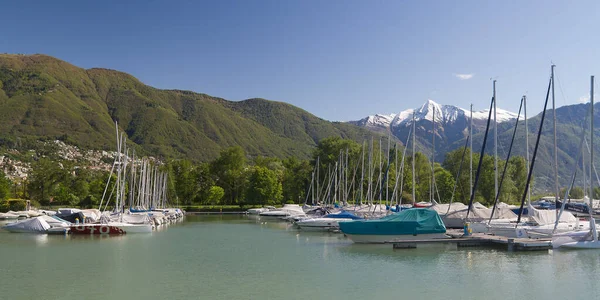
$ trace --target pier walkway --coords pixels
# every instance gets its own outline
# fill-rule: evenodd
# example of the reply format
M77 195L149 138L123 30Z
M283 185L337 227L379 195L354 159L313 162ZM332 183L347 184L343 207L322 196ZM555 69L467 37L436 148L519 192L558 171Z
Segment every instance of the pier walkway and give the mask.
M505 246L508 251L523 251L548 250L553 248L551 240L547 239L512 238L511 238L480 233L474 233L468 236L463 236L462 230L448 230L447 234L450 238L438 239L414 240L399 240L385 242L393 245L393 249L404 249L417 248L418 245L433 244L456 244L457 247Z

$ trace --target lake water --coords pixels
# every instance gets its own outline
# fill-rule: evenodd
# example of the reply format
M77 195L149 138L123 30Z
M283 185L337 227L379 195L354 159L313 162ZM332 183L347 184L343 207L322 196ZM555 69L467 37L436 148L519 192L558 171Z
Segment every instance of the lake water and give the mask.
M415 249L392 250L391 245L356 245L339 234L299 232L286 223L260 220L245 216L188 216L183 222L146 235L131 235L103 237L16 234L0 231L0 299L282 299L559 299L600 299L600 251L557 251L526 253L487 249L457 249L450 246L433 246Z

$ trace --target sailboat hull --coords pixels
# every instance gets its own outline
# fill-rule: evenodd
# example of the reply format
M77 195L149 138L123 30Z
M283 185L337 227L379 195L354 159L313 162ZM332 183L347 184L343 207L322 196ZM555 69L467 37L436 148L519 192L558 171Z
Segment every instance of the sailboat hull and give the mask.
M579 249L600 249L600 241L581 241L577 242L574 242L562 244L560 247L562 248Z

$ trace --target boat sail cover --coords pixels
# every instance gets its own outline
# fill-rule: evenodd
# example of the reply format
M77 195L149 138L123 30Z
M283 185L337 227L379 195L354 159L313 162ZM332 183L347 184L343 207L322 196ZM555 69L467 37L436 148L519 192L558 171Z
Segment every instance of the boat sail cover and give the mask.
M536 209L532 206L528 207L528 212L530 220L540 225L545 225L554 224L556 221L556 210L544 210ZM571 212L563 211L560 217L559 223L576 223L577 219Z
M386 216L380 219L364 220L358 220L343 222L339 223L340 229L346 234L375 235L412 235L425 234L446 233L446 228L437 212L433 210L422 208L415 208L406 210Z
M3 228L4 229L11 232L34 233L45 233L51 226L41 217L35 217L35 218L23 220L18 222L6 224Z
M449 228L463 228L467 216L468 206L461 203L452 203L448 211L448 204L441 204L435 205L432 209L438 212L445 224ZM489 220L493 210L488 208L480 204L476 205L474 204L470 211L468 222L480 222ZM509 209L507 205L497 206L493 219L516 219L517 215Z
M342 211L339 213L335 213L324 216L324 218L346 219L350 219L354 220L358 219L362 219L362 218L351 213L346 211Z

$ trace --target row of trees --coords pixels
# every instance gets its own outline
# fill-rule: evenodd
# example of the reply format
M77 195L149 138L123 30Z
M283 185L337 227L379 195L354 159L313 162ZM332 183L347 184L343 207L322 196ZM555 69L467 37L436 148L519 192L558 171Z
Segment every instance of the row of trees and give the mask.
M314 151L311 159L257 157L250 160L241 147L226 148L213 162L195 163L188 160L176 160L167 162L162 168L169 173L168 196L172 205L273 205L292 202L300 203L313 201L313 195L320 196L319 202L381 202L392 201L392 195L397 195L396 199L405 203L434 200L444 203L451 201L468 203L470 194L470 178L475 178L475 170L469 174L469 150L460 149L447 153L443 162L434 164L435 185L432 190L431 160L420 152L415 154L415 173L412 172L412 155L398 147L384 147L381 143L366 142L361 145L351 140L336 138L328 138L321 141ZM60 205L97 207L103 194L109 174L105 171L101 171L79 166L72 162L46 158L41 158L32 163L32 170L26 181L12 183L0 172L0 199L11 197L36 200L43 205ZM522 197L527 174L527 166L523 157L513 157L508 161L499 200L508 203L518 203ZM494 162L492 156L485 155L474 200L490 206L495 201ZM500 177L505 168L503 159L498 165ZM479 154L473 154L474 170L479 160ZM415 197L413 198L413 175L415 180ZM574 189L571 193L579 195L579 189ZM318 181L320 185L318 192L315 185ZM460 176L456 177L461 168Z
M9 198L31 199L35 205L39 204L44 206L55 205L70 206L93 207L97 207L104 191L109 173L102 171L97 171L86 168L81 168L67 161L58 161L47 158L41 158L31 165L32 170L28 175L27 179L21 181L11 182L0 170L0 201Z
M312 168L308 161L302 161L292 157L284 160L274 158L258 157L249 163L242 147L232 147L222 151L217 159L211 162L195 164L187 160L179 160L168 163L171 181L171 194L183 205L201 204L206 205L273 205L288 202L300 202L305 194L306 184Z
M395 148L385 152L382 146L373 143L361 145L351 140L336 138L328 138L321 141L315 150L311 160L285 159L259 157L249 162L241 148L235 147L224 150L216 160L206 163L194 164L186 160L181 160L170 163L171 178L173 178L173 191L180 203L186 205L199 204L254 205L279 204L288 202L301 203L305 201L311 202L313 191L309 188L311 181L315 190L316 181L320 182L321 190L319 202L333 201L362 202L380 202L391 201L394 190L403 203L429 201L432 192L431 183L431 161L421 153L415 154L415 200L412 195L412 155L407 153L402 170L403 149ZM465 161L455 190L456 177L463 155L463 148L447 154L443 164L434 163L435 176L434 199L439 202L449 202L453 196L453 201L468 203L470 190L468 159L470 154L467 149ZM514 157L509 160L499 199L504 202L515 203L519 201L523 191L527 173L525 160L521 157ZM475 196L476 201L489 205L495 201L493 157L485 154L483 162L482 171ZM336 186L331 177L336 175L337 190L328 193L324 191L327 186L333 190ZM473 154L474 164L478 162L480 154ZM503 160L498 166L500 171L504 170ZM313 172L320 174L312 182ZM318 160L319 172L314 170Z

